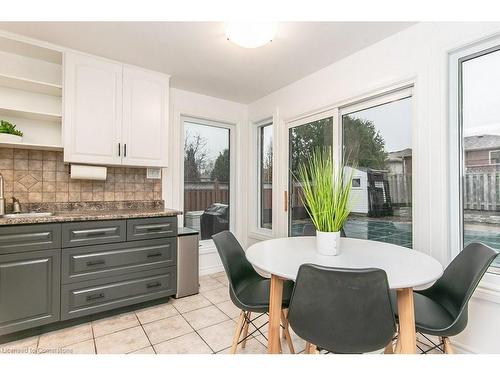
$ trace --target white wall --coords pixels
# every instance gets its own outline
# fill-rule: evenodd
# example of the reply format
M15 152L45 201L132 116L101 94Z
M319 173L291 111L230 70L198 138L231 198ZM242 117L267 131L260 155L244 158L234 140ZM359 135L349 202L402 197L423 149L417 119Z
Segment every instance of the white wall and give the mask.
M322 108L332 108L348 104L361 97L402 82L414 82L415 113L413 134L414 212L414 248L433 256L444 264L449 261L448 166L448 128L447 117L448 95L448 52L496 34L500 33L500 23L420 23L378 43L373 45L250 104L248 110L250 122L279 113L275 121L276 126L284 126L288 119L317 111ZM473 299L470 308L471 314L468 329L453 341L465 351L500 353L500 305L497 299L500 294L499 290L494 290L500 282L497 277L488 275L491 284L483 283Z
M178 89L170 88L170 124L169 135L171 139L169 151L169 164L163 174L163 191L166 207L182 210L183 206L183 186L181 182L183 158L183 147L182 136L183 132L181 120L181 115L234 124L236 128L235 141L235 152L236 156L235 165L235 186L231 188L231 194L235 194L235 206L236 222L234 230L236 236L245 246L247 237L246 207L245 190L247 179L245 171L247 161L245 157L247 150L246 133L247 129L247 106L242 104ZM222 266L215 248L211 246L200 249L200 274L205 274L222 271Z

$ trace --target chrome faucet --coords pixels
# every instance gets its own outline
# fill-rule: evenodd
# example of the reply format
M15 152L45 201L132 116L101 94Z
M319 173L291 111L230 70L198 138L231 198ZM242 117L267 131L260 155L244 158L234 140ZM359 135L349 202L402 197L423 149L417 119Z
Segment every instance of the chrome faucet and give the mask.
M0 174L0 216L3 216L5 213L5 205L4 188L4 178L2 174Z

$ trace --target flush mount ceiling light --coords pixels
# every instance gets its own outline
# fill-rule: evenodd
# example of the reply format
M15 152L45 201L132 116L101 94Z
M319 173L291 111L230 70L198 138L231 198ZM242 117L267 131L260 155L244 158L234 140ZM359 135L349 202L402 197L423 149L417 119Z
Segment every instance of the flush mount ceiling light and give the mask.
M228 22L225 27L225 34L228 40L244 48L256 48L264 45L270 42L276 34L277 27L276 23L268 22Z

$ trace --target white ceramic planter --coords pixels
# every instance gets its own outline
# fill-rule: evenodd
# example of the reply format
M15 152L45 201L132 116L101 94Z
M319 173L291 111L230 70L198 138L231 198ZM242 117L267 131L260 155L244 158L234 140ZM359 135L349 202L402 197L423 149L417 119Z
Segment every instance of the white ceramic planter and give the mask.
M0 134L0 142L7 143L21 143L23 139L23 137L11 134L1 133Z
M340 231L334 232L326 232L316 231L316 247L319 254L330 256L340 255Z

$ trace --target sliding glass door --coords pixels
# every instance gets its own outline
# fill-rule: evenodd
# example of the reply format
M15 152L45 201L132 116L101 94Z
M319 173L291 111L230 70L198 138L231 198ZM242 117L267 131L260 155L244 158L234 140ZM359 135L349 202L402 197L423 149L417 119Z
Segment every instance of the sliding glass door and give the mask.
M300 183L297 179L299 165L307 161L310 157L312 151L317 148L329 147L332 148L333 142L333 117L331 116L312 121L299 123L290 127L288 131L288 136L289 150L288 155L289 159L288 178L288 236L304 236L315 235L315 229L306 211L302 202L302 188Z
M212 235L222 231L230 229L231 215L230 199L231 193L230 185L231 179L231 154L230 150L231 134L230 127L226 125L193 118L184 118L183 122L184 128L184 226L200 231L200 240L211 240Z

